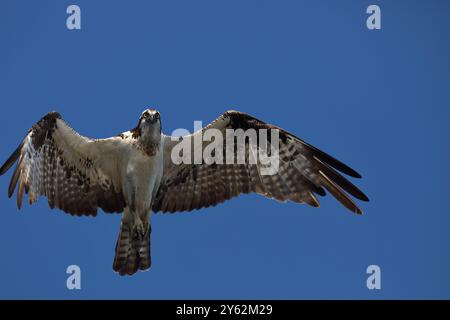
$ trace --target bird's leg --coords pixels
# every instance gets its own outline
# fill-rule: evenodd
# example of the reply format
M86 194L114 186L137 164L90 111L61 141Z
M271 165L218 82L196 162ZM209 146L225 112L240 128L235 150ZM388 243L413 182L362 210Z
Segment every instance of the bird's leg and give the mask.
M141 240L144 236L145 234L143 222L141 221L139 217L136 218L134 222L133 233L133 239Z
M133 213L134 222L133 225L132 235L133 239L142 240L144 239L148 231L149 227L149 223L147 222L143 222L139 215L135 210Z

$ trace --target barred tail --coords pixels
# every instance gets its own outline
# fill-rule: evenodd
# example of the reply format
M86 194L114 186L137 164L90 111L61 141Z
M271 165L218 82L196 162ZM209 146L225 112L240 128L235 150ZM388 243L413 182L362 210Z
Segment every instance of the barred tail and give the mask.
M113 266L113 270L117 272L121 275L132 275L139 270L145 270L149 269L151 265L150 246L150 226L148 226L148 231L142 240L133 239L132 234L132 230L130 226L127 222L122 221L118 239L116 243L115 256Z

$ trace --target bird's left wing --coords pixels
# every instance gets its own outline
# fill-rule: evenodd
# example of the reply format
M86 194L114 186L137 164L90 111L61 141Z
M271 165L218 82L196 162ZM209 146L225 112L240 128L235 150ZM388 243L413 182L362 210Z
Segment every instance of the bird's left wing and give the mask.
M0 169L1 176L17 161L16 167L11 179L7 195L11 197L18 183L17 204L20 210L22 203L23 191L28 194L30 205L41 195L47 196L50 208L56 207L73 215L96 215L98 208L102 208L105 212L122 212L125 205L120 184L120 178L117 173L118 160L117 155L121 153L125 147L121 138L117 137L105 139L91 139L81 136L66 124L58 112L50 112L31 128L20 145Z
M363 213L351 198L349 194L360 200L368 201L366 195L340 174L336 170L357 178L361 177L357 172L341 162L282 129L259 120L247 114L235 111L228 111L204 128L190 135L179 138L164 136L164 165L162 181L152 207L153 212L170 212L187 211L212 206L244 193L256 192L266 197L282 201L291 201L299 203L306 203L312 206L318 207L319 203L315 195L325 195L327 190L341 203L352 212ZM201 143L196 147L194 142L190 152L202 154L215 140L209 141L201 137L210 129L216 130L221 133L224 140L222 145L226 145L227 129L247 131L252 128L258 134L260 130L265 129L269 131L276 130L279 135L279 145L278 152L279 166L277 171L273 174L262 174L266 165L259 161L252 164L249 160L249 139L245 139L245 163L238 163L237 158L238 152L234 156L234 163L206 163L202 157L201 163L175 164L172 158L172 153L176 145L186 139L194 140L198 138ZM271 144L271 133L267 133L265 141L258 136L257 152L259 152L264 141L268 151ZM225 147L223 153L230 151L229 147Z

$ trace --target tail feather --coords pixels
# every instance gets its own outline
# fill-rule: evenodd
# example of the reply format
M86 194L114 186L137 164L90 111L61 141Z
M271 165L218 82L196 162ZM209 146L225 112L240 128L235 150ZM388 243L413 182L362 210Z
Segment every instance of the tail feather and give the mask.
M145 270L149 269L151 265L150 246L150 225L149 230L143 240L133 239L132 236L132 230L129 224L125 222L122 222L118 239L116 243L115 256L113 266L113 270L117 272L121 275L132 275L139 270Z

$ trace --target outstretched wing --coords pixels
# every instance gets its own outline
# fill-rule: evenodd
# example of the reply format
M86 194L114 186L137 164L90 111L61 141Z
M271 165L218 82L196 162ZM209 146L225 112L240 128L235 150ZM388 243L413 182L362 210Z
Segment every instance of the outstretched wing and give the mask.
M288 200L299 203L305 203L318 208L319 203L315 195L325 196L327 190L343 205L351 211L359 214L363 213L348 194L363 201L368 201L367 196L336 170L356 178L362 178L358 173L346 165L282 129L263 122L247 114L235 111L228 111L204 128L190 135L180 138L164 136L164 168L162 181L154 202L152 210L156 212L169 212L188 211L216 205L243 193L255 192L264 196L284 202ZM279 134L279 170L273 175L263 174L264 165L259 161L251 163L249 159L250 152L249 139L245 139L245 163L238 162L234 154L234 164L225 161L221 164L202 161L200 164L174 164L171 157L173 148L184 139L203 141L199 135L204 135L208 129L216 129L220 131L224 140L222 145L226 145L227 129L242 130L254 129L257 133L262 129L277 130ZM197 147L193 146L190 152L203 152L208 145L215 140L210 141L204 141ZM259 152L262 142L266 142L266 150L270 150L271 136L269 132L266 141L259 141L257 147Z
M50 112L31 128L22 142L0 169L1 176L16 162L16 166L9 185L8 196L11 197L18 183L17 204L20 210L22 203L23 191L28 194L28 199L30 204L34 203L40 195L47 196L50 208L56 207L73 215L96 215L98 208L102 208L105 212L122 212L125 205L117 174L117 161L115 155L119 154L124 146L121 138L114 138L94 140L81 136L67 125L62 119L58 112Z

